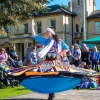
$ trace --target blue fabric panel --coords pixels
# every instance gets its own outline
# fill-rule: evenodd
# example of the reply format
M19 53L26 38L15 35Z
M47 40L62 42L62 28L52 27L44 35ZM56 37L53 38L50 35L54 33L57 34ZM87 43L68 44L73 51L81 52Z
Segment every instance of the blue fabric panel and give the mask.
M21 82L21 85L30 90L41 93L55 93L64 91L72 89L76 87L81 81L81 79L80 78L76 78L68 77L58 76L60 77L37 77L27 78Z

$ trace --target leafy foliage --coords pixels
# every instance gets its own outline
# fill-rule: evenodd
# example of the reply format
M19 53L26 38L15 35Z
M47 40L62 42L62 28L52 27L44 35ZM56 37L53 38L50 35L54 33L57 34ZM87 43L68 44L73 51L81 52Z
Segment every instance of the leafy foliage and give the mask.
M8 26L17 26L17 28L19 24L28 20L34 17L32 15L33 11L35 13L39 11L44 11L46 7L45 4L49 3L49 2L53 0L0 0L0 30L5 27Z

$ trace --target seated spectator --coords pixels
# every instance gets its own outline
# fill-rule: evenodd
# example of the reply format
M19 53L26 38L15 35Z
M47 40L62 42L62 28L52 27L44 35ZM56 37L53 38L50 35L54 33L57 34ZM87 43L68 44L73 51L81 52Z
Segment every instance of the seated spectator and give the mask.
M14 67L16 67L16 65L14 61L18 55L16 51L16 47L14 46L13 45L11 49L8 53L8 62L7 62L9 66Z
M32 65L31 61L32 60L28 59L28 65L27 63L28 67L30 65Z
M14 58L15 60L17 55L18 55L16 51L16 48L17 47L13 46L12 47L8 54L10 56L8 56L10 61L13 61L14 63Z
M14 61L16 69L18 67L22 67L23 65L21 59L20 61L20 57L16 56L16 59Z
M4 48L1 48L0 53L0 63L5 63L7 61L8 57L8 56Z
M97 86L96 80L95 77L91 77L87 78L89 77L84 77L81 82L80 87L81 88L87 89L88 88L96 88ZM90 69L87 65L86 67L86 63L84 61L82 67L85 69Z
M66 54L64 54L61 58L62 61L64 62L68 62L68 59Z
M89 66L86 65L86 62L82 62L80 66L78 67L86 69L90 69Z

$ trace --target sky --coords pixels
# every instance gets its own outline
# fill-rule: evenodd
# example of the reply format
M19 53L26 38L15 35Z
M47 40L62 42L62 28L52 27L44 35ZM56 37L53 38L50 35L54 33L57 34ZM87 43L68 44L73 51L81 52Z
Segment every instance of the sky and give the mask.
M52 2L48 5L60 4L63 5L61 4L65 5L68 5L68 2L72 0L55 0L51 1ZM96 2L96 10L100 10L100 0L95 0Z

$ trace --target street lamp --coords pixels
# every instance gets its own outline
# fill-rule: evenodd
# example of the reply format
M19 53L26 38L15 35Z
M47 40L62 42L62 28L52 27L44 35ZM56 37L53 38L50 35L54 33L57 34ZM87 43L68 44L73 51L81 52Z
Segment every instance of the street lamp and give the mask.
M86 0L83 0L83 36L85 41L86 39L86 6L85 3L86 5Z

